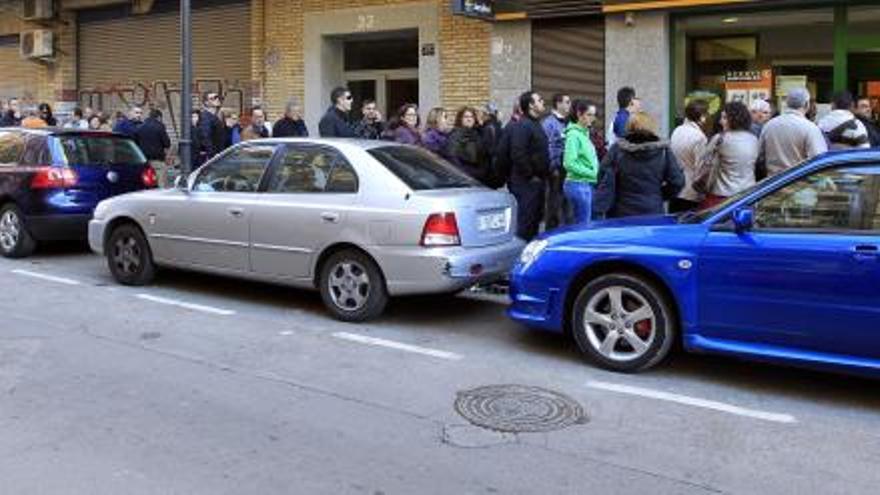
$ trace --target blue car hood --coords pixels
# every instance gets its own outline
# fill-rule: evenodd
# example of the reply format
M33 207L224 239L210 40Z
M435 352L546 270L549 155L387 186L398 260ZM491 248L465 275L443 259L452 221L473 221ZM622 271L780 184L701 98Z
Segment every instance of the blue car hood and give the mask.
M551 246L567 245L572 246L624 245L643 246L649 245L656 246L681 246L683 241L687 243L692 242L696 236L701 238L705 233L705 228L698 224L679 224L676 216L670 215L633 217L593 222L589 226L579 225L569 226L555 230L545 234Z
M608 229L634 227L652 227L678 224L677 216L671 215L650 215L648 216L641 216L629 217L599 221L592 221L589 226L579 225L570 225L556 229L547 233L547 235L556 235L577 232L584 232L602 229Z

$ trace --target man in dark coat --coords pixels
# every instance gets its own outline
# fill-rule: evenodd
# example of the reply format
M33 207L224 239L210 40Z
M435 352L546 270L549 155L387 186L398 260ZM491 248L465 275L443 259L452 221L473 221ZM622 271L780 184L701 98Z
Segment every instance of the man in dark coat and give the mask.
M362 120L355 127L355 133L360 139L378 140L385 130L385 126L381 119L381 114L378 109L375 101L371 99L365 99L362 105Z
M302 117L302 113L300 107L296 102L291 100L286 104L284 116L276 122L272 128L272 137L308 137L309 133Z
M215 93L208 93L205 98L203 108L200 114L198 130L199 130L199 139L205 149L207 160L224 150L227 137L225 123L220 120L217 113L221 105L219 95Z
M139 107L132 107L128 115L119 120L113 127L113 132L131 137L134 137L137 130L142 124L143 116L143 110Z
M869 142L871 147L880 147L880 128L873 119L873 113L871 101L868 97L860 97L858 100L855 111L855 116L865 127L868 133Z
M549 169L548 141L539 120L544 111L544 102L539 92L527 91L520 96L519 104L524 116L520 121L509 124L503 132L508 133L506 147L498 152L509 154L503 159L509 163L510 171L508 187L518 202L517 236L529 242L538 234L544 210L545 184Z
M146 121L134 132L134 139L157 174L157 181L158 187L167 187L167 152L171 144L166 128L162 120L162 112L157 109L152 109Z
M319 126L319 133L321 137L328 137L351 138L357 137L349 121L349 114L351 110L352 102L352 95L345 87L337 87L331 93L331 101L333 106L330 107L320 121Z

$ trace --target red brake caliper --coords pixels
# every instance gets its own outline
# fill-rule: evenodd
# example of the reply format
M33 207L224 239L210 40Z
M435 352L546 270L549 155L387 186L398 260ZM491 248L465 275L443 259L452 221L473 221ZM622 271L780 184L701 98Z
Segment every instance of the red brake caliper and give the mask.
M652 329L652 325L651 320L648 319L637 322L634 326L634 330L637 335L642 339L646 339L650 336Z

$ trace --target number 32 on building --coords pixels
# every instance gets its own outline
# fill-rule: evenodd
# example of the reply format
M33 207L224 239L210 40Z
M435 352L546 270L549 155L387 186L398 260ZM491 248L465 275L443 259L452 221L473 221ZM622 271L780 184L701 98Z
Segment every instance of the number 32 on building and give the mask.
M366 14L364 15L358 15L357 22L357 31L367 31L375 29L375 16L370 14Z

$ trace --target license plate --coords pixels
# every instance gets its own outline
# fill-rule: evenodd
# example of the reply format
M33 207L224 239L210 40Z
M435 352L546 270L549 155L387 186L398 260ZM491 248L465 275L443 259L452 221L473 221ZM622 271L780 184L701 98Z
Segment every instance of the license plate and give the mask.
M502 230L506 228L506 216L504 212L499 212L497 213L485 214L478 216L478 231Z

